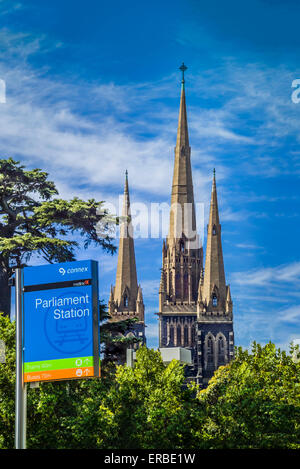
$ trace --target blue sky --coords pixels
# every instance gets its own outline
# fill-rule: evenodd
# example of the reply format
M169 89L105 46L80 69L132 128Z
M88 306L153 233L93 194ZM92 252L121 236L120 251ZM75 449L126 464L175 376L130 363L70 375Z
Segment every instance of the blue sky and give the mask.
M195 200L203 204L206 224L213 167L216 171L226 276L233 295L236 344L246 347L254 340L263 343L271 340L283 348L293 339L300 340L300 312L299 183L300 173L299 128L300 104L292 101L292 81L300 78L299 59L300 38L298 25L300 6L299 1L255 0L251 2L229 1L124 1L28 0L24 1L2 0L0 4L0 78L6 82L6 103L0 104L1 157L13 157L29 167L39 167L49 172L50 178L55 181L62 197L90 197L116 204L123 191L124 173L128 169L132 203L170 202L170 197L180 89L180 73L178 69L183 60L187 65L186 88ZM162 239L137 239L135 243L138 277L143 289L146 308L148 346L157 347L157 330L158 288L160 276ZM78 252L78 257L100 260L101 297L107 300L111 283L115 282L117 256L112 258L97 249Z

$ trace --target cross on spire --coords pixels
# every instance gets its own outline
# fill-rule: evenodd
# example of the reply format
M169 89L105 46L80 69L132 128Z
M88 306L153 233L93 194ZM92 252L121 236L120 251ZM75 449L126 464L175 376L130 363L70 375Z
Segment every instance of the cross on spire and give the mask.
M184 73L187 69L187 68L184 63L184 61L181 66L179 68L182 72L182 82L180 83L184 84L185 83L184 74Z

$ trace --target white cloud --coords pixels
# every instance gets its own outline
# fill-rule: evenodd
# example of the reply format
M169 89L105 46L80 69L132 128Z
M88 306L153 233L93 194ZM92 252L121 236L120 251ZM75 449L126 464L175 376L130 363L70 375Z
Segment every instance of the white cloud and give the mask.
M245 243L239 243L235 245L237 246L235 247L241 248L239 249L253 250L262 249L264 248L255 244Z
M298 322L298 326L300 326L300 305L295 305L297 306L292 306L286 309L279 312L277 316L277 318L278 322L289 323L296 325ZM299 330L299 334L300 336L300 332Z
M158 300L159 283L160 279L158 275L157 278L153 280L152 279L148 280L143 280L141 284L142 289L144 298L157 298L157 302Z
M300 281L300 262L295 262L290 264L285 265L281 265L274 267L269 267L252 270L251 272L236 272L232 274L232 278L235 283L241 285L258 286L263 287L270 286L274 286L279 283L286 283L290 284L292 283L296 283Z

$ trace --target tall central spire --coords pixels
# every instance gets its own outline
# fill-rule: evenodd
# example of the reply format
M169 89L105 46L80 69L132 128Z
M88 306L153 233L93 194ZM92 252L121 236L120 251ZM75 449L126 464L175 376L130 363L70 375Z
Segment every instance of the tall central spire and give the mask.
M175 150L175 155L172 187L171 204L170 223L168 239L169 244L175 244L178 239L182 238L183 232L186 238L193 238L196 234L196 224L194 198L192 176L190 154L191 156L191 149L189 145L189 141L187 117L186 104L184 71L188 68L183 64L180 68L183 74L181 85L181 93L176 145Z
M185 90L185 82L184 73L187 68L183 63L180 68L182 74L180 104L175 152L172 188L169 232L166 240L163 244L162 259L162 270L159 294L160 302L160 313L168 314L175 308L178 314L184 313L195 317L196 312L197 292L200 275L202 269L203 251L200 247L196 230L196 222L191 163L191 149L189 143Z

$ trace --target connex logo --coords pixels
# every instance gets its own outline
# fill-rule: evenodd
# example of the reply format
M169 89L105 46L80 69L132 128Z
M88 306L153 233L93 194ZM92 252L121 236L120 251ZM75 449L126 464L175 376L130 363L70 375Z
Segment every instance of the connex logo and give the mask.
M60 268L59 269L59 273L63 275L63 277L66 273L69 274L81 272L88 272L88 267L84 267L70 268L66 270L62 267Z

